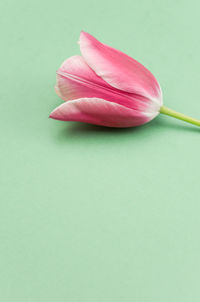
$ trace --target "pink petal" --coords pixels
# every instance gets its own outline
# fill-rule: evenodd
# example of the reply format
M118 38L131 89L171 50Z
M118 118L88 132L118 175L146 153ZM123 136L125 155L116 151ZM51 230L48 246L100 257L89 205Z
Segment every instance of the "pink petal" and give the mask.
M107 101L103 99L93 98L84 98L66 102L62 104L58 107L50 114L50 118L65 121L76 121L88 123L110 127L129 127L138 126L142 124L146 123L154 118L158 113L145 113L130 109L118 104Z
M69 75L72 75L79 78L84 79L88 81L93 82L102 86L108 86L108 85L101 77L97 76L95 72L91 69L81 56L77 55L76 55L74 56L73 56L64 61L57 73L59 74L62 73Z
M58 95L65 101L77 99L82 98L90 98L94 97L104 99L108 101L115 102L124 106L137 110L150 112L155 111L159 111L159 105L155 109L155 104L150 100L142 96L132 94L122 91L111 86L98 76L96 74L85 62L81 56L73 56L65 61L61 66L57 72L57 81L55 89Z
M80 39L80 49L83 57L87 63L96 73L99 76L112 86L121 90L132 93L141 95L152 99L161 105L162 103L162 93L159 84L153 74L141 64L132 58L122 52L104 44L95 39L94 37L89 34L85 32L81 32Z

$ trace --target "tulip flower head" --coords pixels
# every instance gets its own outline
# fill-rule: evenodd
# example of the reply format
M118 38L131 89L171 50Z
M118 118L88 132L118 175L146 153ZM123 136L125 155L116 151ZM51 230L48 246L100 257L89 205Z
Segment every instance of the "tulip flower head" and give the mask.
M50 118L63 121L76 121L105 126L110 127L132 127L144 124L154 119L160 112L195 124L199 121L185 116L163 106L162 90L157 80L151 72L141 64L129 56L120 51L100 42L88 33L82 31L79 40L81 56L73 56L66 60L57 71L57 80L55 90L59 97L65 101L50 114Z

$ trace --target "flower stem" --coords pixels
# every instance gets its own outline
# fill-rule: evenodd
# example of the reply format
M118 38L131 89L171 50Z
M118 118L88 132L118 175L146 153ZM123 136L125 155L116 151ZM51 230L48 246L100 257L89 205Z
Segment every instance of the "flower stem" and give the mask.
M195 125L200 127L200 120L195 119L191 117L175 111L165 106L162 106L160 110L160 113L176 118L184 121Z

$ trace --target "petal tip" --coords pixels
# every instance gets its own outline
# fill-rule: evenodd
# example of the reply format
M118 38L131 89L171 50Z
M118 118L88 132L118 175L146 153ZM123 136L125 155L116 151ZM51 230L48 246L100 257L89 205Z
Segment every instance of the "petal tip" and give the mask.
M83 30L82 29L80 33L79 40L77 42L79 45L81 42L82 37L83 37L88 33Z
M53 118L53 114L51 112L49 116L48 118L54 119Z
M52 119L56 119L56 112L55 114L56 109L55 109L49 114L49 118Z
M80 35L80 36L83 35L87 34L87 32L83 30L81 30Z
M89 33L85 31L82 30L80 33L80 38L79 39L80 43L83 42L96 40L97 39L93 37L95 36L93 36Z

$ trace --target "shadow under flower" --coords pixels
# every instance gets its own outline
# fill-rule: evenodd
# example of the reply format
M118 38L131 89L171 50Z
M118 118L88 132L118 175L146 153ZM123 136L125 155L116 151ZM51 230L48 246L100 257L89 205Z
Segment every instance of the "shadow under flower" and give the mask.
M175 131L180 131L199 132L200 128L196 127L195 125L187 124L186 123L174 120L165 120L159 117L154 120L144 125L136 127L125 128L121 128L107 127L89 124L85 123L77 122L69 122L67 126L68 127L64 127L63 132L65 132L67 136L68 134L75 135L87 135L98 133L98 134L117 135L142 132L148 130L146 129L152 128L152 130L164 128L167 130L171 129Z
M166 135L166 131L169 132L170 130L170 136L178 132L186 132L195 133L200 131L198 127L184 123L174 120L166 120L162 117L159 117L154 120L144 125L138 127L126 128L112 128L100 126L77 122L69 122L65 125L66 124L62 123L61 128L59 125L59 132L56 133L56 138L61 142L73 142L77 143L81 141L93 141L104 142L108 143L113 142L123 143L130 140L137 142L143 140L148 141L150 138L152 141L152 136Z

